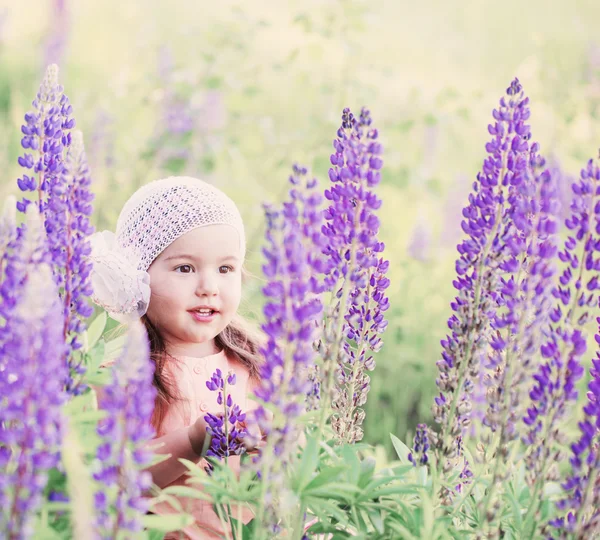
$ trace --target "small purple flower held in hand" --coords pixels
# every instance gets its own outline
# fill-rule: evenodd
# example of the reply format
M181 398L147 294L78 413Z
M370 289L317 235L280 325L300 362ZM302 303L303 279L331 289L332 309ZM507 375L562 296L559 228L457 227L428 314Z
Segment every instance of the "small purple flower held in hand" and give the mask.
M217 403L223 406L223 414L216 415L211 413L206 414L204 418L208 424L207 432L211 437L210 446L205 456L220 459L245 453L246 449L242 441L247 435L247 431L238 424L244 422L246 417L238 405L233 403L231 394L227 394L227 385L236 385L236 375L231 371L225 379L221 370L217 368L210 379L206 384L207 388L212 391L218 391ZM214 468L210 462L206 469L209 474Z

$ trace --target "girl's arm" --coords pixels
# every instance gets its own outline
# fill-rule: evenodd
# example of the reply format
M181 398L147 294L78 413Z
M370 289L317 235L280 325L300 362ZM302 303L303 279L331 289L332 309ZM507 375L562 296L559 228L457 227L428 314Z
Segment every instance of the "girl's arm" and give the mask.
M161 437L156 438L147 443L146 448L150 449L157 454L170 454L170 457L161 462L146 469L152 474L153 482L161 489L173 482L189 470L187 467L179 461L180 457L198 464L200 460L205 436L205 432L196 424L173 431Z
M163 436L151 440L144 446L149 450L159 454L170 454L170 457L146 469L152 474L153 482L161 489L176 480L189 469L179 461L180 457L198 464L200 460L206 434L206 427L205 422L201 416L194 424L171 432ZM99 404L103 395L103 387L92 386Z

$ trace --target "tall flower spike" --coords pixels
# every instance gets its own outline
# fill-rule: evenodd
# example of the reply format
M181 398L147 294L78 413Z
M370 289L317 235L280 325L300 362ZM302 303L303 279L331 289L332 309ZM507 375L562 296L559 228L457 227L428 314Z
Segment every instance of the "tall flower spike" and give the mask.
M58 81L58 67L52 64L48 70L33 105L35 110L25 115L26 124L22 126L23 137L22 144L24 149L34 151L18 157L18 162L27 171L17 182L20 189L25 192L37 192L37 203L44 216L49 251L52 257L54 276L64 302L63 335L68 347L65 354L65 361L72 369L65 382L68 392L76 395L84 390L77 382L84 370L79 350L83 347L79 336L85 330L83 321L94 311L85 299L92 293L89 277L92 264L84 258L91 252L87 237L94 231L88 218L91 214L93 196L89 188L91 181L85 155L81 133L77 132L72 136L71 131L75 123L71 117L72 108ZM22 211L32 202L26 198L17 204L17 208ZM70 146L74 136L75 144Z
M549 315L552 305L552 280L555 273L554 257L557 251L556 240L558 204L554 182L547 170L540 171L545 162L537 153L537 144L533 144L531 150L530 164L524 181L513 189L509 197L513 228L507 240L509 251L503 267L511 270L509 277L502 277L498 300L499 309L490 322L493 331L490 347L491 351L486 366L489 371L488 386L488 409L484 422L492 431L500 434L500 444L505 444L518 438L522 433L520 418L524 412L523 408L531 377L536 368L535 362L543 336L548 334Z
M482 512L490 522L495 519L495 511L487 512L494 491L501 488L503 479L514 464L510 462L510 444L523 435L524 427L520 420L527 406L527 397L532 375L536 370L539 348L544 336L548 335L550 319L548 315L552 306L551 292L555 273L554 259L557 251L556 240L558 206L555 184L547 170L541 170L546 162L537 154L538 144L532 144L530 151L530 158L523 181L509 190L509 214L512 220L507 230L506 243L508 248L502 268L508 270L509 275L501 278L498 300L498 310L491 320L492 335L486 367L489 371L486 376L488 408L483 423L491 429L498 447L493 468L491 484L482 505Z
M149 500L142 497L142 493L152 485L151 473L144 470L152 460L152 451L146 448L154 433L150 421L154 406L156 391L152 384L154 370L149 358L149 349L146 333L140 321L131 324L124 348L116 362L111 367L111 381L100 393L97 406L107 412L107 417L98 423L97 432L102 441L97 450L96 470L93 477L99 484L95 497L97 513L97 533L100 538L116 538L119 531L125 531L129 535L143 531L141 519L148 510Z
M534 524L539 499L538 495L551 476L552 466L559 456L565 437L561 430L561 424L569 404L577 399L576 383L585 373L580 361L587 348L586 340L581 328L588 320L591 308L597 308L600 297L597 292L600 287L596 274L600 266L600 169L591 159L581 172L579 181L572 185L574 196L571 206L571 216L565 220L565 226L571 233L564 242L564 249L558 254L565 267L552 293L558 303L550 313L550 330L540 350L544 360L534 377L535 382L529 393L530 403L523 420L528 429L523 439L528 448L525 458L528 471L527 480L535 503L531 505L525 518L526 535Z
M315 192L316 180L307 178L307 169L294 165L289 196L280 212L267 205L265 211L267 220L266 245L263 250L266 259L263 270L268 282L263 291L267 299L264 309L265 321L263 328L269 339L262 351L265 361L261 375L261 385L256 391L257 397L273 405L273 418L269 419L265 408L259 406L256 415L261 431L267 435L267 441L258 458L257 464L266 487L265 505L257 519L271 527L274 534L278 522L289 518L289 509L283 506L287 489L285 470L296 455L301 426L296 420L305 410L306 397L313 387L309 378L309 372L315 361L313 345L322 314L322 305L318 296L324 285L316 278L322 270L323 262L318 254L322 248L320 229L323 217L319 207L323 196Z
M600 524L600 516L598 512L600 505L600 484L598 480L600 469L600 350L598 350L590 371L592 378L588 386L587 400L583 409L585 418L578 424L581 434L579 439L571 445L572 455L570 459L571 472L566 481L562 486L566 493L566 497L557 504L559 510L569 510L568 514L564 517L555 520L552 524L560 528L565 532L572 533L575 538L589 538L593 536L594 528ZM600 346L600 330L595 336L596 343ZM600 316L596 321L600 324Z
M495 122L487 127L493 139L486 144L487 157L469 196L469 203L463 211L462 229L469 236L458 245L459 258L456 262L457 279L452 283L459 293L450 305L454 313L447 322L451 332L442 342L442 358L437 363L439 375L436 381L440 391L433 408L434 418L441 426L437 442L440 467L447 473L453 470L455 462L459 457L458 442L470 424L471 401L470 396L479 373L479 361L488 344L489 325L496 312L500 274L511 269L504 266L507 248L506 240L511 231L511 218L507 202L509 190L523 182L528 162L530 130L526 122L531 115L519 81L515 78L500 101L500 106L492 112Z
M9 246L5 258L6 276L0 288L0 355L0 527L7 539L31 538L34 534L34 520L36 512L42 504L43 491L47 483L49 470L59 465L63 431L62 406L67 398L63 385L67 370L63 360L64 348L60 302L44 247L45 237L40 215L35 206L31 206L27 212L25 223Z
M328 242L323 253L327 256L326 281L329 289L334 291L327 313L327 322L324 331L325 348L324 352L322 429L331 399L333 410L332 425L337 441L352 443L362 439L363 406L366 402L369 385L368 371L374 370L375 364L372 352L377 352L382 346L380 335L387 326L383 313L389 308L389 301L385 293L390 281L385 275L390 264L380 256L385 245L378 240L379 220L375 212L383 204L372 189L380 182L383 146L379 143L377 130L370 127L372 122L369 111L363 108L357 120L348 108L342 113L342 124L333 143L335 151L330 158L333 167L328 171L332 186L324 192L331 205L325 211L326 223L322 230Z
M93 309L87 300L92 294L90 275L92 264L87 257L91 252L89 236L95 231L89 220L93 209L91 203L94 197L90 190L91 179L84 149L82 133L77 130L73 132L72 143L67 151L64 170L59 182L54 189L65 189L62 199L64 206L62 217L66 218L66 223L61 227L63 236L59 249L54 250L55 269L63 292L64 312L63 336L69 347L68 365L73 369L66 386L68 392L77 395L86 389L78 381L85 370L81 356L76 352L83 346L79 338L85 331L84 320L91 316ZM58 195L53 202L58 206Z
M72 108L58 81L58 67L53 63L47 69L42 83L35 99L32 103L34 110L25 114L25 123L21 128L23 135L21 142L23 149L32 151L32 153L27 152L18 158L18 163L29 172L17 180L20 191L37 193L37 204L44 215L49 209L53 189L63 171L64 149L72 143L70 131L76 123L71 117ZM32 200L25 198L17 204L17 209L23 213ZM46 224L47 228L53 224L51 219ZM47 221L49 216L45 215Z

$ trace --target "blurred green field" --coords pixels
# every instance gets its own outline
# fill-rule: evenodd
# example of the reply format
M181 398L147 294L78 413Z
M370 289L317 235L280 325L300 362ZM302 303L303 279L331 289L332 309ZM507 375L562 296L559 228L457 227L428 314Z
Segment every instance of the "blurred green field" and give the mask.
M171 174L190 174L213 182L232 196L244 214L249 242L248 269L260 275L262 231L261 201L280 201L292 163L305 163L325 184L332 141L344 106L370 108L386 149L382 186L382 235L391 264L389 326L367 404L366 441L391 448L388 433L409 437L417 422L430 420L430 405L435 389L435 369L451 301L456 242L460 239L460 211L483 159L490 114L513 77L518 76L531 100L533 138L541 143L543 153L566 174L576 175L587 158L596 156L600 142L600 40L598 36L600 5L595 1L441 1L409 2L342 0L224 2L184 1L0 0L0 200L17 191L20 126L48 62L57 62L79 126L83 131L94 180L96 226L113 228L122 203L140 184ZM257 277L247 286L244 310L250 318L260 317L260 281Z

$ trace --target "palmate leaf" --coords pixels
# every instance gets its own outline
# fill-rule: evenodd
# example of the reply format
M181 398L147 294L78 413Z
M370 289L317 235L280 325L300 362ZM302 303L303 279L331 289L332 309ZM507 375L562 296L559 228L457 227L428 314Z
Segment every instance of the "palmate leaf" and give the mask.
M346 470L346 466L330 466L319 472L303 489L299 491L299 495L306 495L310 496L312 491L325 486L331 483L337 483L337 480L342 472Z
M331 517L335 518L341 526L345 527L349 525L348 516L347 512L341 509L338 505L331 501L315 497L311 497L306 500L308 509L324 523L329 522Z

